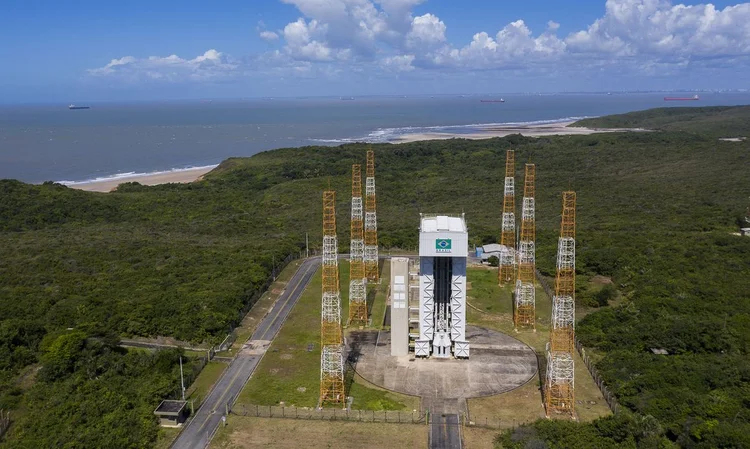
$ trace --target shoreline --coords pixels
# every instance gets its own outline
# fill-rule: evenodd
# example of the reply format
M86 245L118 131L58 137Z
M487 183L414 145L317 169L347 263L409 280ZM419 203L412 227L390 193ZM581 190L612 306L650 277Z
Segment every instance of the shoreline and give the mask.
M503 137L513 134L519 134L530 137L537 137L557 135L589 135L594 133L607 132L648 131L644 129L634 128L611 129L576 127L569 127L575 120L538 124L517 124L477 126L475 131L467 133L431 132L408 134L402 135L391 140L387 143L397 144L431 140L466 139L475 140ZM116 189L121 183L134 182L149 186L168 183L188 183L200 180L202 176L214 169L217 165L208 166L160 172L115 176L108 178L77 182L65 183L68 187L87 191L100 192L110 192Z
M130 182L137 182L141 184L150 186L169 183L188 183L198 181L207 173L214 169L217 165L212 166L191 168L171 171L152 173L136 174L106 179L68 183L64 184L71 188L95 192L110 192L116 189L120 184Z
M436 132L408 134L392 139L390 143L397 144L431 140L463 139L478 140L499 137L505 137L512 134L519 134L529 137L537 137L557 135L587 135L605 132L648 131L638 128L601 128L569 127L575 120L545 124L513 125L495 125L484 127L478 127L475 132L467 133L458 133Z

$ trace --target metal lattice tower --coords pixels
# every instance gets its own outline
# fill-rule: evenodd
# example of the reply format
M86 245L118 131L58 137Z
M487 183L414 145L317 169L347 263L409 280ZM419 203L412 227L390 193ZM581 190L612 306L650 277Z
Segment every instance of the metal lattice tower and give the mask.
M378 249L377 228L376 205L375 180L375 171L374 150L367 150L366 183L365 215L364 228L364 253L365 273L368 281L377 282L379 277L378 268Z
M363 207L361 177L361 168L360 164L353 164L352 169L352 193L351 216L350 259L349 309L348 325L366 325L368 319L366 296L366 283L364 257Z
M525 164L524 193L522 205L521 230L518 251L518 266L515 295L514 321L516 328L523 327L535 327L535 195L535 164Z
M343 351L342 342L340 293L339 286L338 257L337 259L338 248L336 230L335 201L335 191L323 191L323 244L322 267L322 297L321 320L321 368L319 405L330 404L345 404Z
M515 159L513 150L507 150L506 157L506 163L504 183L504 191L501 240L500 244L505 247L500 257L498 275L499 284L504 285L512 281L514 277L514 268L516 256L515 244L516 236L515 209L515 191L514 187Z
M575 216L576 196L575 192L567 191L563 193L563 205L560 237L558 242L557 265L557 270L552 313L552 328L550 336L550 341L547 346L547 375L545 391L547 417L553 412L574 414L574 363L573 359L574 343L575 311Z

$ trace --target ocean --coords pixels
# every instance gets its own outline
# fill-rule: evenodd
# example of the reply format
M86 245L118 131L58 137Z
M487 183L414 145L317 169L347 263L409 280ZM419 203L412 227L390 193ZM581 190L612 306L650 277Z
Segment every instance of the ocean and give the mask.
M68 110L67 105L38 105L0 106L0 178L13 178L33 183L51 180L65 183L113 179L142 174L159 173L215 165L230 156L248 156L274 148L313 145L336 145L349 142L388 142L406 134L432 132L471 133L486 125L548 123L667 106L698 106L750 104L750 93L702 93L700 101L664 102L662 93L615 93L608 94L541 94L407 96L403 97L289 98L113 104L91 104L88 110ZM496 99L505 98L505 103L482 103L479 99Z

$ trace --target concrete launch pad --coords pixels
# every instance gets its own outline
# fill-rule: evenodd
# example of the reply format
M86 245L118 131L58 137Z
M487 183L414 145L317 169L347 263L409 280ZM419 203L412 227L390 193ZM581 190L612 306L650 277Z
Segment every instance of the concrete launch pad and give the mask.
M506 334L474 326L466 326L466 339L471 345L471 358L462 360L433 358L427 359L416 359L413 353L407 356L390 356L390 332L381 331L378 339L377 332L353 332L348 338L350 361L355 362L355 371L370 382L389 390L422 397L422 409L430 408L432 413L457 413L466 411L466 399L503 393L523 385L535 376L538 366L535 352L525 344Z

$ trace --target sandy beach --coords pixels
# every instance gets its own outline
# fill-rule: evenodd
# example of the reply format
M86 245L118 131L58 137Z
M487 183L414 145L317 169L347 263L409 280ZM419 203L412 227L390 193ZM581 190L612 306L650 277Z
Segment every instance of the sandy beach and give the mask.
M497 137L502 137L513 134L520 134L531 137L537 137L555 135L585 135L602 132L646 131L642 129L602 129L578 127L567 127L574 121L568 121L548 124L514 125L503 125L479 127L476 132L468 133L445 133L441 132L406 134L390 142L393 143L404 143L429 140L442 140L455 138L472 139L485 139ZM109 192L115 189L119 184L127 182L137 182L144 185L154 185L168 183L183 183L194 182L215 167L211 166L177 171L119 177L119 178L68 184L69 187L83 190L99 192Z
M119 184L129 182L137 182L143 185L153 185L169 183L186 183L193 182L201 178L205 174L212 170L214 166L151 174L136 175L104 180L69 184L68 187L89 191L100 192L109 192L115 189Z
M513 134L520 134L531 137L537 137L553 135L586 135L594 133L607 132L636 131L645 131L641 129L602 129L578 127L567 127L575 121L567 121L548 124L524 125L503 125L483 127L479 131L472 133L444 133L440 132L430 133L408 134L395 139L392 143L404 143L428 140L440 140L456 138L471 139L485 139L497 137L503 137Z

